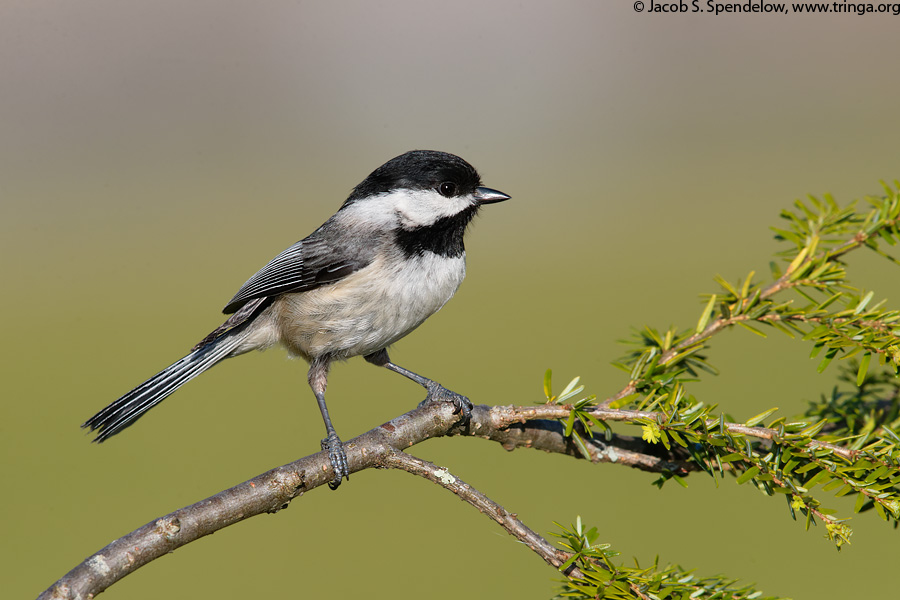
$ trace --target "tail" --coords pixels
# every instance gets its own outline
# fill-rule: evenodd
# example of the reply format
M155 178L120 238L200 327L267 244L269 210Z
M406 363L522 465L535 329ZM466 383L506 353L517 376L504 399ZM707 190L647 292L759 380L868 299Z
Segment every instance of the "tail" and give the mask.
M233 331L197 348L185 357L168 367L112 403L85 422L81 427L98 432L94 442L101 442L125 429L184 384L229 356L249 334L245 328L238 331Z

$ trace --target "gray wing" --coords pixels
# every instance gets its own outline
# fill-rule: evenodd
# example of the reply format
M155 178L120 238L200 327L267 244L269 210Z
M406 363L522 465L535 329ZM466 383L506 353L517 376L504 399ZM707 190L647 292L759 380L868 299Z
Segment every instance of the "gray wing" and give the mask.
M222 311L227 314L233 313L251 300L283 294L310 290L339 280L363 268L372 262L375 250L374 244L362 239L345 234L330 220L311 235L283 251L244 284Z
M244 304L222 324L205 337L192 348L192 352L198 350L231 332L246 322L251 320L264 310L271 302L269 298L263 297L250 300Z

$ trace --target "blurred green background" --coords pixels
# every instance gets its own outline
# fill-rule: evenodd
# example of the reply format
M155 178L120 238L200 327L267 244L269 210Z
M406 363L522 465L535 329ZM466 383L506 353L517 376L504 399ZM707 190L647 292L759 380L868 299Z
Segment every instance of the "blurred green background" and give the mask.
M7 597L31 597L111 540L167 512L318 449L323 428L301 365L277 350L229 361L184 388L122 435L98 447L77 427L87 417L183 354L224 318L217 312L245 280L278 252L319 226L372 168L410 148L432 148L458 153L478 167L486 184L514 196L511 202L486 208L468 235L469 278L452 303L391 352L395 361L487 404L540 402L543 371L552 366L559 384L576 375L601 397L623 387L624 375L610 366L632 326L691 326L702 311L698 293L717 291L711 277L764 273L776 245L767 229L796 196L832 192L841 201L880 191L878 180L898 178L898 18L885 15L654 15L634 12L631 1L359 2L7 1L0 6L0 212L4 328L0 459L5 480L1 558ZM549 598L556 574L487 519L444 491L400 472L357 473L337 494L318 489L282 512L237 525L143 568L105 593L110 599L307 596ZM629 560L673 562L758 583L768 593L805 598L890 597L897 535L871 515L854 518L853 545L839 555L816 531L791 522L785 506L750 489L694 475L689 487L652 488L650 475L523 450L510 453L479 439L445 439L422 444L413 452L449 468L545 534L580 514ZM835 370L818 377L805 344L733 331L716 338L710 358L723 374L693 389L706 402L719 402L740 419L777 405L791 415L833 384ZM335 367L328 391L332 417L345 440L397 415L421 401L421 388L356 359ZM869 257L852 258L861 285L900 302L900 271ZM849 515L853 504L835 500L829 503Z

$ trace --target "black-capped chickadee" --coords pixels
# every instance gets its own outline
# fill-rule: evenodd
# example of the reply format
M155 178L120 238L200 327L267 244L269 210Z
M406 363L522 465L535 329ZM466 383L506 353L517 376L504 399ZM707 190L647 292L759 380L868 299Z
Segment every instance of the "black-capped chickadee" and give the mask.
M98 432L94 441L101 442L123 430L188 381L224 359L279 344L309 363L308 379L324 419L327 435L320 445L328 451L335 475L329 485L334 489L349 475L346 456L329 416L324 397L329 367L333 361L357 356L401 374L427 388L426 402L451 401L465 419L473 407L468 399L391 362L386 348L415 329L453 297L465 275L464 231L481 206L509 199L506 194L481 186L479 175L471 165L455 155L434 151L410 151L387 162L356 186L341 208L312 234L285 250L252 277L239 290L223 310L232 316L193 348L192 352L103 409L81 425Z

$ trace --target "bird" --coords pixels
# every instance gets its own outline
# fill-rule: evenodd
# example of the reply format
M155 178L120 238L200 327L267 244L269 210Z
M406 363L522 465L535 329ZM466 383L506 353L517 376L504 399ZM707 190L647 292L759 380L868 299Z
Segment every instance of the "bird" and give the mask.
M424 402L451 402L463 421L469 418L473 406L467 398L390 361L388 348L422 324L455 294L466 274L464 233L482 206L510 199L505 193L483 186L477 170L457 155L433 150L412 150L385 162L355 187L334 215L308 236L287 248L246 281L222 310L231 317L195 345L188 354L96 413L81 426L96 434L93 441L102 442L135 423L144 414L189 381L225 359L278 345L285 347L290 356L302 358L309 364L308 379L327 431L320 447L327 452L334 473L328 487L335 489L350 475L345 450L328 413L325 397L329 367L335 362L361 355L368 362L400 374L428 390Z

